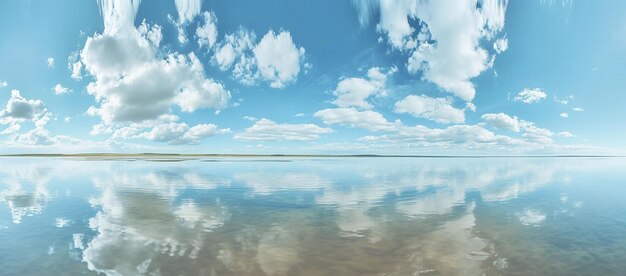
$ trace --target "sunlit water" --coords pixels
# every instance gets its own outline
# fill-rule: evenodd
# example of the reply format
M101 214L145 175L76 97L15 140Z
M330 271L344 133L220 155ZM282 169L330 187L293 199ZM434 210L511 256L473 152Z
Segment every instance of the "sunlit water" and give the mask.
M624 275L626 268L626 160L617 158L494 158L490 159L404 158L272 159L213 159L172 162L27 158L2 158L0 164L0 275L192 275Z

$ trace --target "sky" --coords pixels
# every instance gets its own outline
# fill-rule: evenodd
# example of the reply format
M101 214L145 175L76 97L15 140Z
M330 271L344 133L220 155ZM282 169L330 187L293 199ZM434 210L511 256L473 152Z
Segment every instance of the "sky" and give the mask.
M249 1L190 0L150 1L114 0L0 1L0 153L156 152L183 153L493 155L594 154L626 154L626 92L626 21L624 1L389 0Z

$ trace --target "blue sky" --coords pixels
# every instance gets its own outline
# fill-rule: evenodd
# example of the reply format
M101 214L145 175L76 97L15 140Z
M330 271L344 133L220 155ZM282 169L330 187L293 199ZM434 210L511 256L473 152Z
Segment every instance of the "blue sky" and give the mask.
M623 92L626 58L626 17L619 13L626 8L624 1L538 1L462 0L428 1L406 0L324 1L87 1L77 0L55 1L0 1L0 152L164 152L255 153L504 154L623 154L626 110L622 106L626 99Z

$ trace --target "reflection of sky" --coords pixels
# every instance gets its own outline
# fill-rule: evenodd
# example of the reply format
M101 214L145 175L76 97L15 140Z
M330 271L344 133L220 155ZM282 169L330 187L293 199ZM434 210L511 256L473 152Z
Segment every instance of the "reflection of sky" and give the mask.
M5 202L10 209L13 223L18 224L21 222L24 216L33 216L41 213L50 197L47 185L50 175L50 168L30 166L20 167L10 166L4 170L2 190L0 190L0 202Z
M158 262L153 263L153 260L167 256L179 258L196 259L199 251L201 250L205 233L222 226L228 218L228 210L220 204L214 202L210 205L199 205L189 199L176 203L172 201L185 187L202 188L205 183L207 188L213 187L210 181L203 181L198 175L174 171L158 171L146 173L117 172L112 171L106 178L93 178L94 185L102 190L101 198L91 200L92 204L102 209L89 222L90 228L99 234L91 240L84 252L83 259L92 270L114 275L118 273L125 275L141 272L159 271Z
M580 170L607 170L602 161L568 162L545 159L329 159L316 160L296 159L291 162L206 162L189 161L176 163L89 161L28 162L0 168L0 175L4 176L0 192L0 199L11 212L10 224L2 223L0 235L27 216L49 220L48 225L70 245L70 254L90 270L112 275L155 274L182 274L288 275L296 271L307 271L311 273L351 274L351 267L362 267L364 273L399 275L434 270L444 274L463 274L454 268L461 264L468 271L479 273L515 268L514 253L494 242L494 235L483 228L497 221L491 230L506 226L514 228L516 233L546 229L545 225L566 217L572 218L590 206L568 187L577 181ZM61 195L73 197L92 207L91 216L82 220L53 206L62 203ZM42 245L42 254L59 259L65 250L59 241ZM64 179L80 179L80 184L61 188L55 186ZM550 193L555 185L563 185L563 190ZM27 195L31 200L17 201L18 195ZM552 202L545 197L553 193Z

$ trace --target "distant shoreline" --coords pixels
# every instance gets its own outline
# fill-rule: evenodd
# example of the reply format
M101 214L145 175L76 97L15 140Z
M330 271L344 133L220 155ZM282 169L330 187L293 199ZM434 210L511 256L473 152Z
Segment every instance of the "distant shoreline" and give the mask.
M626 156L612 155L388 155L366 154L268 154L184 154L162 153L131 153L127 154L121 153L79 153L75 154L0 154L0 157L43 157L66 158L95 158L99 159L116 158L155 159L153 158L168 159L188 159L211 158L618 158Z

